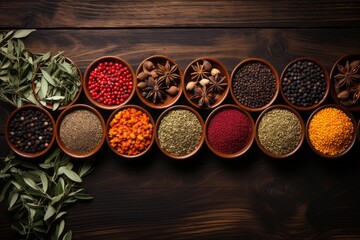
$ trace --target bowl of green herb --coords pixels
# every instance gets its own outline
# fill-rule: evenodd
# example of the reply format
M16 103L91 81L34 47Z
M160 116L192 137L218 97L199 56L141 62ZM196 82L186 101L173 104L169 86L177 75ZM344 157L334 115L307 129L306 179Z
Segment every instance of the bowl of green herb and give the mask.
M37 101L43 106L54 111L57 110L61 110L73 104L78 98L82 89L81 81L82 77L81 71L73 61L66 57L60 52L54 56L47 62L39 66L33 77L32 85L33 93Z

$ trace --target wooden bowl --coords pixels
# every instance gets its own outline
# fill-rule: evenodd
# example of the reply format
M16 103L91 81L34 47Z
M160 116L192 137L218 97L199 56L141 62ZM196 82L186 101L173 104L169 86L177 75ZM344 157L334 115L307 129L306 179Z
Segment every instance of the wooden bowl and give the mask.
M156 125L156 136L155 138L158 148L167 156L174 159L185 159L190 157L194 155L198 152L202 145L204 141L205 135L205 125L203 120L201 116L197 111L190 107L185 105L175 105L163 111L157 120ZM196 115L197 119L198 119L202 129L202 133L198 144L193 151L187 154L183 155L176 155L169 152L162 148L160 142L158 138L158 132L162 119L170 112L174 110L181 110L187 110Z
M119 156L124 158L131 159L139 157L145 154L152 146L154 141L155 129L155 124L154 120L149 112L145 109L137 105L124 105L119 107L115 110L113 112L108 119L107 123L106 124L106 139L107 143L111 150ZM150 124L152 124L153 128L152 129L152 134L150 142L146 149L138 154L132 155L123 154L119 152L112 146L111 146L109 134L110 126L111 121L113 120L116 114L128 108L134 108L146 114L149 118Z
M330 159L334 159L343 156L351 149L355 142L356 138L357 130L356 131L357 124L353 115L346 108L341 105L335 104L329 104L321 106L314 111L313 112L308 119L306 126L306 137L308 144L313 151L318 155L324 158ZM323 153L319 151L312 145L309 134L309 126L312 119L320 110L324 109L326 108L334 108L338 109L342 111L351 119L354 129L352 136L352 140L348 147L347 146L346 150L338 154L334 155L328 155Z
M100 150L105 140L105 131L106 129L104 120L100 113L94 108L88 105L82 104L75 104L65 109L59 116L56 123L56 139L59 146L65 153L75 158L84 158L89 157L93 155ZM66 147L60 135L60 130L61 124L65 117L70 113L75 111L77 110L87 110L95 114L101 122L102 132L101 138L97 145L91 150L87 152L83 153L75 151ZM75 139L78 141L82 141L81 137L80 139Z
M325 67L317 61L313 59L302 57L304 58L299 58L295 59L288 64L284 69L281 75L280 80L280 88L281 94L286 103L293 108L298 110L303 111L313 110L321 105L325 100L329 92L330 86L329 74L328 73ZM309 106L300 106L292 103L285 95L283 88L283 84L285 76L289 68L299 61L306 61L311 62L319 66L321 69L324 75L325 87L324 95L323 96L319 102Z
M219 106L212 111L207 118L205 124L206 133L205 137L205 141L210 150L215 154L220 157L225 158L235 158L240 156L246 153L250 148L251 147L254 140L255 132L255 127L254 122L251 116L247 111L236 105L232 104L227 104ZM240 150L234 153L226 153L219 151L212 146L208 138L208 128L211 121L213 117L217 115L220 112L229 109L234 109L239 111L244 114L248 118L250 125L251 129L251 133L250 138L245 146Z
M141 82L146 82L147 80L140 81L138 77L136 80L136 91L138 96L143 103L148 106L152 108L159 109L167 108L174 104L180 97L182 92L183 87L183 83L181 80L183 76L182 71L179 65L170 58L166 56L160 55L155 55L145 59L138 67L136 72L136 76L143 75L142 73L144 68L144 63L150 61L155 65L155 70L158 69L158 64L165 66L167 60L171 66L177 65L177 69L174 73L179 75L179 78L175 80L176 85L171 82L168 88L164 79L161 87L164 87L163 91L166 95L165 99L163 99L163 102L159 102L153 103L152 98L147 98L142 95L143 91L137 86ZM178 88L178 92L176 94L172 95L167 92L171 86L176 86ZM155 74L153 80L157 80L158 79Z
M264 110L259 116L257 119L255 127L255 140L260 149L267 155L270 157L280 159L289 157L296 153L300 148L304 140L305 136L305 125L303 120L298 112L294 109L289 106L285 105L272 105ZM262 145L258 135L258 131L260 122L264 115L275 109L283 109L289 111L294 114L295 114L299 121L301 126L301 131L300 138L297 145L291 152L281 155L276 154L272 152L267 149Z
M190 103L193 106L197 108L202 108L209 109L214 108L222 103L223 101L226 97L228 93L229 89L229 85L230 79L229 74L225 66L219 61L213 58L209 58L205 57L204 58L200 58L196 59L189 64L185 70L183 77L183 80L184 94L186 98ZM191 79L193 71L192 65L196 66L197 63L202 64L204 59L211 63L212 67L218 69L223 77L225 77L224 83L225 82L228 84L224 87L224 91L221 92L208 107L204 105L203 106L199 106L198 102L200 101L197 100L195 101L190 98L195 94L193 94L194 90L189 90L188 87L188 83L193 81L196 79ZM209 74L207 74L207 76L212 76ZM200 77L199 82L201 79ZM196 85L200 86L199 84Z
M127 104L132 98L135 92L135 87L136 77L134 72L130 64L124 60L118 57L114 56L105 56L97 59L92 62L87 68L84 75L83 81L84 91L86 96L92 104L99 108L107 110L113 110L119 107L120 106ZM128 93L129 95L121 104L108 105L99 102L92 97L89 89L88 88L88 83L91 72L96 68L97 68L100 63L108 62L110 61L116 63L122 64L123 66L127 67L132 77L132 88L130 93Z
M50 113L43 108L40 107L35 105L25 105L21 107L14 110L10 115L7 121L5 128L5 138L8 145L15 153L23 157L28 158L36 158L41 156L45 154L52 146L54 142L55 138L55 122L53 118ZM11 143L10 136L10 124L18 113L29 109L36 110L46 114L50 120L52 125L52 136L50 142L47 147L42 150L43 151L32 153L23 151L19 149L13 144Z
M236 104L242 108L248 111L254 111L252 112L261 111L270 106L276 99L278 95L280 87L280 81L279 76L276 70L273 65L269 62L263 59L257 58L248 58L238 64L233 70L231 74L230 88L230 92ZM241 68L250 63L259 63L263 64L269 68L275 78L275 91L271 99L264 105L260 107L251 107L244 104L239 101L235 95L233 85L235 76L240 69Z
M349 65L350 63L356 60L360 61L360 54L353 54L351 55L346 55L337 60L335 64L334 64L330 73L330 91L332 98L336 103L345 107L349 110L352 111L359 111L360 109L360 97L356 102L356 103L349 106L345 105L342 100L337 97L338 92L337 91L335 87L335 85L337 81L335 78L336 75L340 73L340 71L337 65L346 66L346 62L349 61ZM341 87L339 92L340 92L346 89L345 85L344 87ZM360 70L356 71L356 75L360 75ZM360 79L358 79L358 83L360 84ZM353 92L349 95L352 96ZM360 87L359 90L360 92Z
M76 94L74 98L71 102L66 105L61 105L55 110L63 110L67 107L71 106L72 105L76 102L80 95L82 90L82 74L79 68L71 59L67 58L65 58L66 61L74 66L77 70L78 74L80 78L80 83L81 83ZM47 104L42 104L36 92L36 87L35 80L36 74L40 74L40 69L42 65L38 67L33 77L32 82L32 88L33 94L36 100L39 104L39 105L43 106L48 109L53 110L53 104L45 103Z

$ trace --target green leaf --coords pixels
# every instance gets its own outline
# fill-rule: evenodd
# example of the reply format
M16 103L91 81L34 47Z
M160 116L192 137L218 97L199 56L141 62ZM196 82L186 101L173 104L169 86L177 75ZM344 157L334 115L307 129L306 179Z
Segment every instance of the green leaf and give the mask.
M47 164L51 162L53 160L61 153L61 149L59 148L58 148L54 150L46 159L44 163Z
M62 240L72 240L72 231L71 230L69 231L63 236Z
M27 36L31 33L35 31L35 29L26 29L24 30L18 30L14 33L13 38L23 38Z
M44 99L47 100L56 100L54 101L61 100L62 100L66 97L62 96L51 96L53 97L48 97Z
M8 207L9 211L14 205L18 199L19 195L17 192L12 192L9 204L9 209Z
M41 85L40 92L41 90L41 95L39 95L39 98L42 99L46 97L48 89L48 83L45 78L46 77L42 77L41 80Z
M82 177L89 173L93 170L93 166L92 163L89 162L89 160L85 162L80 169L79 174L80 177Z
M55 102L53 105L53 111L54 111L59 108L60 104L60 102Z
M32 188L36 190L38 190L38 186L36 184L32 179L28 178L24 178L25 183Z
M61 235L64 229L65 225L65 221L63 219L58 226L57 226L55 234L56 235L56 239L60 239L59 238Z
M94 197L89 194L83 193L78 193L74 195L75 198L81 200L92 200Z
M35 209L31 208L29 208L29 214L31 221L33 221L36 211Z
M43 192L46 193L48 188L48 180L45 174L46 173L41 172L40 177L41 179Z
M46 71L42 69L40 69L42 74L43 74L43 75L47 82L54 86L56 86L56 84L53 79L51 75Z
M64 196L64 193L62 193L52 198L51 205L53 205L59 201L60 201L63 196Z
M0 196L0 201L1 203L4 199L8 189L11 184L11 182L10 181L6 183L2 190L2 192Z
M52 206L49 204L47 208L46 212L44 216L44 221L48 220L50 218L56 213L56 209Z
M68 212L64 211L59 213L56 215L55 221L56 220L60 218Z
M82 179L73 171L64 166L61 166L58 171L58 173L59 175L64 174L69 178L75 182L82 182Z
M11 181L11 182L18 190L22 189L21 185L18 183L14 181Z

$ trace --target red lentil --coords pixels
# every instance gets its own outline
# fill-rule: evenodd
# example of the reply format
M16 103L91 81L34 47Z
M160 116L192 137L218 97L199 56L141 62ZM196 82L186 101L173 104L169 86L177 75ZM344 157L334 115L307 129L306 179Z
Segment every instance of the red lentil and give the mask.
M133 87L133 80L132 75L128 67L120 63L109 61L105 61L107 62L100 63L95 69L91 71L89 78L88 85L89 92L93 99L100 103L107 105L119 105L125 101L129 97Z

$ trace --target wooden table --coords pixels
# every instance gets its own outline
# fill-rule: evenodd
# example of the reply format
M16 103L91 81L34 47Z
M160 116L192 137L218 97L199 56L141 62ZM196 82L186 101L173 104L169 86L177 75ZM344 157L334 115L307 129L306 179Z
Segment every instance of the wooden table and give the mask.
M131 161L120 158L110 151L106 143L96 157L96 170L85 181L85 188L96 198L90 202L82 202L69 209L66 228L72 230L74 239L311 239L360 239L360 233L360 143L356 143L351 152L344 159L332 161L323 159L314 154L305 142L299 152L295 156L282 160L271 159L261 152L255 143L247 155L230 161L216 157L205 145L197 155L186 161L176 161L163 155L155 145L145 157ZM62 51L79 65L83 73L88 65L96 58L106 55L116 55L128 61L135 70L142 60L154 54L162 54L171 57L184 69L193 59L204 56L213 57L221 61L230 72L241 60L251 57L259 57L270 61L280 74L287 63L296 58L305 56L316 59L326 66L328 72L336 60L345 54L360 53L360 1L202 1L198 0L190 1L43 1L24 1L0 2L0 26L2 30L17 28L37 28L26 40L26 45L32 52ZM10 227L11 215L2 203L0 210L0 239L18 239ZM13 108L1 103L6 111L1 113L1 155L7 154L8 150L4 140L3 132L6 116ZM131 103L143 106L157 118L162 111L146 108L135 95ZM101 111L106 121L111 111ZM301 112L305 122L311 112ZM224 103L234 103L229 94ZM188 104L183 95L178 104ZM201 111L202 117L206 118L210 111ZM83 93L79 102L88 102ZM285 103L280 95L275 103ZM333 103L330 96L325 103ZM353 113L359 121L359 112ZM252 115L255 121L258 113Z

